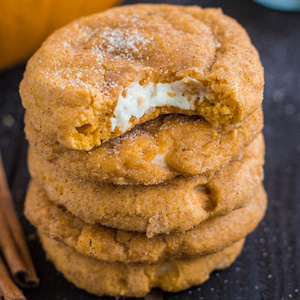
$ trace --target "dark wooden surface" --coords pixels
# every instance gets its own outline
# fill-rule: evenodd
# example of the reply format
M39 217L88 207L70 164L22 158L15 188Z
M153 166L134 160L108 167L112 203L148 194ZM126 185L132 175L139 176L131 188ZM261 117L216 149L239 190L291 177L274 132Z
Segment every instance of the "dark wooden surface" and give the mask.
M193 4L222 7L225 13L237 19L248 31L261 56L265 71L266 82L264 107L265 117L265 127L264 131L267 145L267 152L265 172L265 184L269 197L269 206L266 217L257 230L248 237L246 245L241 255L231 268L221 272L213 273L210 280L200 287L195 287L187 291L174 294L164 293L164 299L220 299L224 300L247 299L300 299L300 172L299 167L300 157L300 14L278 12L261 7L249 0L198 1L151 1L179 4ZM38 241L34 236L34 228L27 222L22 213L24 197L29 178L26 163L27 143L24 139L23 128L23 112L18 92L18 88L24 69L24 64L0 73L0 145L9 182L23 227L26 234L33 259L41 281L39 288L23 290L29 300L98 299L76 288L65 280L46 259ZM125 1L125 3L134 3L138 1Z

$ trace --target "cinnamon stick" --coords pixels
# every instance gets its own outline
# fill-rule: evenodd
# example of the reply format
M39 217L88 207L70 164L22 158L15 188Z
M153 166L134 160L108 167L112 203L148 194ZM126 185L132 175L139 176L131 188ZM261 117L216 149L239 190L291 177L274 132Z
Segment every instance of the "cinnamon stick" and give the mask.
M157 289L153 289L152 291L145 296L145 300L163 300L163 292L161 290Z
M26 299L23 294L20 290L13 282L10 277L5 265L1 257L0 258L0 299L9 300L26 300Z
M33 287L37 286L39 282L30 255L25 239L24 235L15 210L12 197L8 187L2 162L2 158L0 154L0 247L13 278L17 284L23 287Z

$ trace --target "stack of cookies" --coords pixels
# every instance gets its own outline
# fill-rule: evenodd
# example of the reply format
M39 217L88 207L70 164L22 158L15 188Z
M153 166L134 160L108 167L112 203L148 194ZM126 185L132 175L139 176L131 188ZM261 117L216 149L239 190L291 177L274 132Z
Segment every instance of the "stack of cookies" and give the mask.
M37 229L48 257L65 277L79 287L99 295L142 297L155 287L168 291L179 291L204 282L212 271L229 266L241 252L246 236L254 230L264 215L267 201L263 186L264 142L262 134L263 120L261 105L263 94L263 70L257 53L244 29L234 20L226 16L218 9L206 9L166 5L138 5L114 8L103 13L80 19L55 32L29 61L20 89L25 111L26 136L30 143L28 163L32 177L25 204L25 215Z

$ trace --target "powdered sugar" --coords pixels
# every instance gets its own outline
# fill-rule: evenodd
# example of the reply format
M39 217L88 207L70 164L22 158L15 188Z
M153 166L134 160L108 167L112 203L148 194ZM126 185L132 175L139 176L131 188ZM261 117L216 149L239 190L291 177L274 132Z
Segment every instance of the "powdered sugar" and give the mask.
M57 67L52 75L62 78L61 87L63 90L66 85L79 86L88 90L92 88L101 89L104 94L109 94L111 90L117 87L118 83L110 79L105 80L102 75L105 73L102 64L110 55L115 59L124 59L131 60L137 57L140 59L143 52L141 49L147 46L153 38L147 38L145 33L135 27L131 28L112 28L107 26L101 29L97 28L93 28L75 23L74 26L78 33L75 37L70 30L65 30L61 44L62 48L72 56L72 60L68 62L64 62L64 68ZM85 61L94 61L95 65L87 70L82 63ZM78 70L75 70L74 63L78 65ZM81 45L80 47L73 47L74 44ZM88 77L94 78L94 80L89 80ZM55 62L56 66L59 63ZM81 63L79 64L79 58ZM100 79L101 85L99 83Z
M131 29L121 28L114 28L106 27L99 33L98 38L99 44L94 44L91 49L96 52L107 53L116 55L116 57L131 59L133 53L138 54L140 53L140 49L144 47L149 44L152 38L147 38L139 31L135 28Z

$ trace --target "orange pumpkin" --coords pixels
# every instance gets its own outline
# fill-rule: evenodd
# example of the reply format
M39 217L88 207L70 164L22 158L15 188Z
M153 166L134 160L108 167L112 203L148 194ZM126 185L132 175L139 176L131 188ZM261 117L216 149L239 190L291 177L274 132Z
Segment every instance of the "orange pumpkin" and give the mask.
M120 0L0 0L0 69L2 69L22 61L26 59L35 52L46 37L56 29L79 17L100 11L108 8L120 2Z

